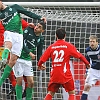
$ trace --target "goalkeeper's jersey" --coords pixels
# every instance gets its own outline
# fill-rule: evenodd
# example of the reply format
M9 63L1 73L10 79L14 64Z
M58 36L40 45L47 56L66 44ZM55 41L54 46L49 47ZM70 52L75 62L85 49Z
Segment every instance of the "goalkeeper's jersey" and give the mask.
M23 33L24 41L24 43L22 44L24 44L20 58L26 60L31 60L31 58L29 54L29 52L35 53L34 52L37 46L37 53L36 57L37 55L37 60L39 60L39 59L42 54L43 47L44 43L44 37L42 35L38 36L36 36L35 32L34 34L34 29L29 27L28 27L23 31L24 35Z
M40 16L39 16L29 11L28 11L22 7L16 4L14 4L14 5L6 7L5 9L0 11L0 18L2 21L3 27L4 25L5 30L16 32L20 34L24 33L23 32L22 29L21 20L20 13L24 14L32 18L36 19L40 19L42 17Z

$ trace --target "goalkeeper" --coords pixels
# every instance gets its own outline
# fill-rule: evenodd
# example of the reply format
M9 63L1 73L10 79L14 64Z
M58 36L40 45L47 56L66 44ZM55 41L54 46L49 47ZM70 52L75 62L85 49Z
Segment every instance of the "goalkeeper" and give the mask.
M92 86L94 86L97 81L100 80L100 45L98 45L98 39L96 35L91 35L89 38L89 44L90 46L86 48L86 58L88 61L89 63L90 61L91 67L88 72L87 75L85 82L85 84L83 92L81 98L81 100L87 100L89 91Z
M22 7L16 4L11 6L7 6L3 4L1 0L0 1L0 20L1 20L3 25L5 29L4 36L4 44L5 48L2 55L1 67L2 67L7 63L7 59L10 51L10 56L11 54L9 61L9 62L6 66L4 72L1 77L0 80L0 86L2 85L5 80L9 75L12 70L12 68L15 64L18 58L20 57L22 48L23 46L23 34L22 36L23 32L22 29L21 20L20 13L24 14L32 18L40 20L44 20L44 22L46 22L46 18L44 17L39 16L34 13L33 13L29 11L28 11Z
M69 96L68 100L75 100L75 99L74 82L71 71L70 72L70 68L69 61L71 56L72 56L81 60L89 67L90 67L89 63L82 54L78 51L77 51L76 47L69 43L65 41L65 37L66 33L64 29L60 28L58 29L57 29L56 33L57 41L48 47L44 53L41 57L38 63L38 69L41 70L45 69L45 68L42 64L47 60L49 59L47 58L51 58L52 60L52 66L50 76L50 80L48 86L48 92L44 99L45 100L52 100L53 96L54 96L55 92L57 92L61 85L65 90L67 93L68 91Z

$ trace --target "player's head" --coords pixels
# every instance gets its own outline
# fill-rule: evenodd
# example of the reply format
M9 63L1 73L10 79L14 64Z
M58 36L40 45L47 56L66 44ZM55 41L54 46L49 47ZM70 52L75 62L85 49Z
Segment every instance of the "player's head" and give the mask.
M42 21L38 23L42 25L42 29L45 30L46 28L46 24Z
M66 33L64 29L62 28L58 28L56 31L56 35L57 39L64 39L66 35Z
M35 26L34 31L36 34L43 33L44 32L46 28L46 24L42 21L40 22Z
M2 8L2 1L0 0L0 11Z
M0 0L0 9L1 11L3 7L2 0Z
M98 37L95 35L91 35L89 38L89 44L92 49L96 49L98 45Z

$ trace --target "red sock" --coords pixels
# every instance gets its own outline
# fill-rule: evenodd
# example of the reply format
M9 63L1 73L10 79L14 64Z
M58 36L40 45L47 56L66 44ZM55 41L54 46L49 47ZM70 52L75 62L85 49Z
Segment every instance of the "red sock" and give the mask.
M71 94L70 93L69 98L68 100L75 100L75 94Z
M44 99L45 100L52 100L52 98L51 94L47 94Z
M27 80L25 76L23 76L23 77L25 84L25 90L28 86Z
M12 70L9 76L9 79L12 85L12 87L15 87L16 85L16 80L13 70Z

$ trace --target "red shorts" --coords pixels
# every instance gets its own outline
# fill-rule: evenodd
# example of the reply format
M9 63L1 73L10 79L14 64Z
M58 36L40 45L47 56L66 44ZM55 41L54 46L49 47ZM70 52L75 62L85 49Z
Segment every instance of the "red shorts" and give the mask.
M70 80L64 84L62 84L50 82L48 86L48 91L57 92L60 87L62 86L65 90L67 92L71 91L75 89L74 86L74 82L72 78L71 80Z

